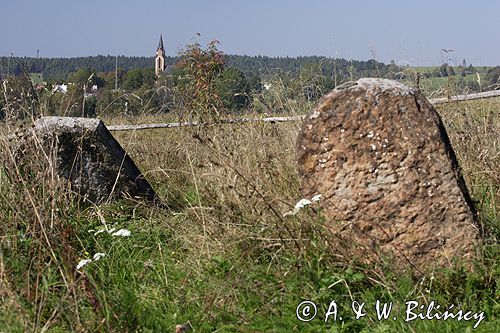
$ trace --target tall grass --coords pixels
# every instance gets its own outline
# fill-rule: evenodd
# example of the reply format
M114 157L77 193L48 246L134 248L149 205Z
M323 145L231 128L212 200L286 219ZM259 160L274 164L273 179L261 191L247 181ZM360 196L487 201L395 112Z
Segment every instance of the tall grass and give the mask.
M474 323L450 321L378 321L372 312L359 321L353 317L350 306L353 299L373 304L377 299L399 303L398 312L406 300L437 301L446 306L456 304L468 309L486 312L486 319L476 331L495 332L500 324L498 247L500 194L500 142L497 134L500 130L499 99L448 104L439 107L482 220L488 230L484 256L474 272L448 271L416 281L409 275L394 274L389 267L362 267L331 251L328 246L329 235L320 210L313 204L293 216L284 216L301 198L293 151L300 123L228 125L116 133L116 137L134 160L169 208L158 208L136 199L124 199L108 205L80 207L64 181L55 172L55 144L43 144L35 138L20 156L17 141L0 140L0 298L0 331L13 332L34 331L39 332L94 331L111 332L174 332L176 325L186 323L196 332L288 332L292 331L387 332L469 331ZM324 323L321 318L304 324L295 317L296 306L304 299L313 299L324 313L331 300L336 300L345 316L342 323ZM92 258L97 253L105 253L103 258L76 269L79 260ZM118 237L109 232L113 228L130 230L131 237ZM298 105L280 98L284 108L295 109ZM132 120L138 122L156 120L144 117ZM120 118L109 118L106 123L121 122Z
M29 140L29 145L18 144L23 141L19 133L13 138L3 137L0 142L0 150L2 165L0 172L0 211L1 221L0 230L1 240L0 265L3 269L0 280L7 296L6 312L2 311L0 315L0 322L9 322L18 324L23 330L32 331L41 330L62 315L70 315L72 311L65 312L79 306L75 290L79 279L75 276L73 264L77 257L78 244L71 221L76 209L72 206L72 194L67 190L67 186L58 176L54 167L55 159L54 150L48 145L44 145L36 138ZM10 310L22 317L8 319Z

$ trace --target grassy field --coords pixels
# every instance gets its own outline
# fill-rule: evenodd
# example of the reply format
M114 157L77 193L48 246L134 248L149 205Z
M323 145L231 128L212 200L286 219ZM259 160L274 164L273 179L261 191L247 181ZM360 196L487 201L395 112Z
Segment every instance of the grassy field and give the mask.
M440 66L407 66L412 70L417 71L421 73L426 73L433 72ZM493 67L490 66L478 66L474 68L481 74L486 73L488 73L486 72Z
M464 77L458 75L447 77L436 77L424 78L420 80L421 89L426 96L435 97L444 97L453 95L453 92L457 91L461 94L473 93L477 91L468 88L473 84L478 86L480 92L482 86L488 84L485 78L486 74L480 74L479 82L476 74L472 74Z
M465 94L484 91L490 89L488 80L486 78L487 71L492 67L476 67L477 73L467 75L463 77L460 73L447 77L421 77L419 83L419 88L428 98L443 97L451 96L457 94ZM437 67L428 66L430 67L408 67L403 70L408 75L407 84L415 87L415 80L417 73L431 73L436 71Z
M32 147L33 158L27 166L13 164L9 142L0 141L0 158L7 168L0 169L0 332L175 332L175 325L187 323L196 332L495 332L500 328L500 246L500 99L443 104L439 108L462 167L481 220L488 232L483 248L484 253L473 272L447 271L417 279L409 275L394 274L390 266L364 267L337 256L328 247L329 236L320 211L314 205L295 216L282 217L301 197L294 159L294 144L301 123L227 125L202 128L164 129L116 133L116 137L132 157L169 208L157 208L136 199L126 199L108 205L80 207L50 167L51 156L39 147ZM452 306L484 313L485 318L476 329L472 328L476 321L404 320L404 304L412 299L426 305L435 300L443 309ZM296 315L297 306L306 299L317 303L318 317L310 322L301 322ZM396 319L378 320L374 308L377 300L394 303ZM331 301L336 301L341 320L325 322L325 314ZM353 301L366 302L367 315L356 320L351 307ZM105 228L128 229L132 235L122 237L99 231ZM76 270L81 259L92 259L96 253L105 253L104 257ZM104 119L109 124L131 122L122 118ZM151 117L131 120L135 122L152 122L163 120Z

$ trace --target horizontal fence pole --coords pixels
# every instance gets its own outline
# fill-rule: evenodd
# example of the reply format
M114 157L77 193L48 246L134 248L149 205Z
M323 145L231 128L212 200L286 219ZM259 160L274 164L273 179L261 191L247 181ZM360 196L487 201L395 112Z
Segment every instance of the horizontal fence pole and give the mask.
M114 125L106 126L109 131L117 131L140 130L151 129L184 127L204 125L221 124L234 124L238 123L259 122L266 122L271 123L292 121L296 121L304 119L307 115L295 115L297 116L279 117L253 118L246 117L235 119L222 119L212 123L202 123L197 121L189 122L165 123L149 124L127 125Z
M435 105L440 104L457 101L463 101L480 99L496 97L500 97L500 90L494 90L492 91L488 91L486 92L463 95L452 96L448 98L447 97L443 98L439 98L429 99L430 102Z
M246 117L235 119L222 119L215 123L201 123L197 121L189 122L164 123L148 124L126 125L113 125L107 126L109 131L119 131L142 130L150 129L169 128L196 126L203 124L233 124L237 123L260 122L276 123L281 122L296 121L304 119L307 115L295 115L297 116L279 117L253 118ZM473 100L496 97L500 97L500 90L495 90L486 92L463 95L452 96L448 98L439 98L429 99L429 102L434 105L458 101L462 101Z

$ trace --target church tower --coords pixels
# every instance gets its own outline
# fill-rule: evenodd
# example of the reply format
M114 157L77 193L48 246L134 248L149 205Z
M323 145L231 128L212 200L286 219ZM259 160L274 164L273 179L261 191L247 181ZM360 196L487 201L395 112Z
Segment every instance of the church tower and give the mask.
M156 53L155 64L155 72L156 76L159 76L161 72L165 71L165 53L163 43L162 35L160 35L160 38L158 46Z

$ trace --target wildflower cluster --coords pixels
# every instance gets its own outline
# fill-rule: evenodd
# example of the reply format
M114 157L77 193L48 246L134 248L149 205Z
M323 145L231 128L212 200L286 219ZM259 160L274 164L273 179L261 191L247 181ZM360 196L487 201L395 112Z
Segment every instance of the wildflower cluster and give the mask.
M94 233L94 236L98 236L97 235L105 232L110 235L114 237L127 237L131 236L131 232L127 229L122 229L116 230L116 228L106 229L108 228L104 227L103 228L96 230L91 230L87 231L90 233ZM93 255L92 259L81 259L78 263L76 267L78 271L86 265L92 262L95 262L106 256L106 255L107 254L98 252Z
M286 212L283 216L285 217L288 216L293 216L295 215L303 208L310 205L315 202L319 201L321 198L321 194L319 194L312 197L311 200L307 199L304 198L299 200L296 204L293 210L291 211Z

